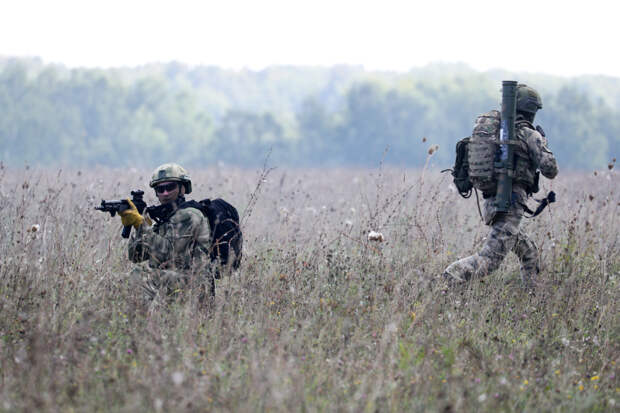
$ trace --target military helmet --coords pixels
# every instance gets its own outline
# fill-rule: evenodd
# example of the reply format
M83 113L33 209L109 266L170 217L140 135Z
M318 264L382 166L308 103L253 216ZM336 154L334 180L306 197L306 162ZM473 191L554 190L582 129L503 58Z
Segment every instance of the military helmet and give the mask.
M162 182L177 181L182 183L186 189L186 195L192 192L191 178L185 169L181 166L175 163L167 163L157 167L154 171L149 185L153 188L158 184Z
M534 89L524 84L518 84L517 89L517 95L516 110L522 112L534 114L543 107L541 98L538 92Z

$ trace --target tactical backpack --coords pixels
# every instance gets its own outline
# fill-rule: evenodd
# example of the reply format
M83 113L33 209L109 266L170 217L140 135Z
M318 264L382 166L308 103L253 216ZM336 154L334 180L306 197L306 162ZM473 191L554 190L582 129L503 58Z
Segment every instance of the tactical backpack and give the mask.
M482 192L484 197L495 196L497 185L497 173L495 169L495 164L498 155L501 114L497 109L478 116L468 146L469 179L474 187ZM518 138L508 143L514 147L514 155L512 177L514 181L524 186L528 195L538 192L538 172L534 171L530 163L529 151L526 142ZM526 120L519 120L514 123L517 130L523 127L535 129L533 125Z
M456 145L456 159L453 168L444 170L441 172L451 171L451 175L453 176L453 182L460 194L464 198L469 198L471 195L473 187L469 177L468 146L471 138L469 136L458 141Z
M473 187L483 192L484 197L495 194L497 185L497 179L495 171L495 164L498 147L500 127L500 119L501 113L495 109L479 116L476 120L472 135L468 144L468 149L469 179Z
M207 199L203 199L199 203L202 207L200 209L207 218L209 222L212 238L212 248L210 254L211 261L215 261L219 257L221 265L228 265L229 261L231 247L235 256L231 266L236 269L240 266L242 255L242 249L243 239L237 210L230 204L222 199L218 198L213 200Z

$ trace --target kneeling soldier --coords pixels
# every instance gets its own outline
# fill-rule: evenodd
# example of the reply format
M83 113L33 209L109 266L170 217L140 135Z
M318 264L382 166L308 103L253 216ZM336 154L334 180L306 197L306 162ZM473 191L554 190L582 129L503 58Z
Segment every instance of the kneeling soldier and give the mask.
M208 295L214 295L215 287L209 256L211 237L208 220L199 209L188 207L179 208L185 201L185 195L192 192L191 178L183 167L174 163L160 165L153 173L150 185L154 190L160 204L157 208L158 223L151 226L130 201L130 209L120 213L123 225L132 226L136 229L131 238L128 247L128 258L136 263L142 263L131 271L132 282L139 286L148 298L153 299L159 291L167 295L175 295L190 287L200 288L199 297L203 300Z

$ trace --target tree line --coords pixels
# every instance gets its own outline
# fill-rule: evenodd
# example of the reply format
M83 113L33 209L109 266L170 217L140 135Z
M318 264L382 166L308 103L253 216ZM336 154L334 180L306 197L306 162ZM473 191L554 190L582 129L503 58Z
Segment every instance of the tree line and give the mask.
M601 169L620 152L620 79L592 76L568 79L546 75L522 74L499 71L477 72L463 65L436 64L403 73L368 72L357 66L338 66L330 68L274 67L259 71L235 71L212 67L190 67L176 62L132 68L108 69L68 69L62 66L45 64L37 59L7 59L0 60L0 161L6 164L141 166L145 167L172 160L194 167L220 162L251 167L262 163L268 151L272 163L284 166L377 166L380 161L400 166L419 167L426 163L430 147L438 147L431 161L442 168L452 165L456 141L470 133L476 115L499 106L501 79L516 79L541 91L544 107L535 120L542 125L563 169Z

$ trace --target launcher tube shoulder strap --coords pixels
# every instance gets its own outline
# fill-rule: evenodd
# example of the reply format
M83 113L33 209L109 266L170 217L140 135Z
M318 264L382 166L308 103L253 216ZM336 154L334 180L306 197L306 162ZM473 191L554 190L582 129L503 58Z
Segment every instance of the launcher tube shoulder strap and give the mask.
M523 215L529 218L533 218L539 215L546 207L552 203L556 202L556 195L554 191L550 191L546 197L542 199L533 199L540 204L534 212L524 203L520 203L526 213L531 215Z

